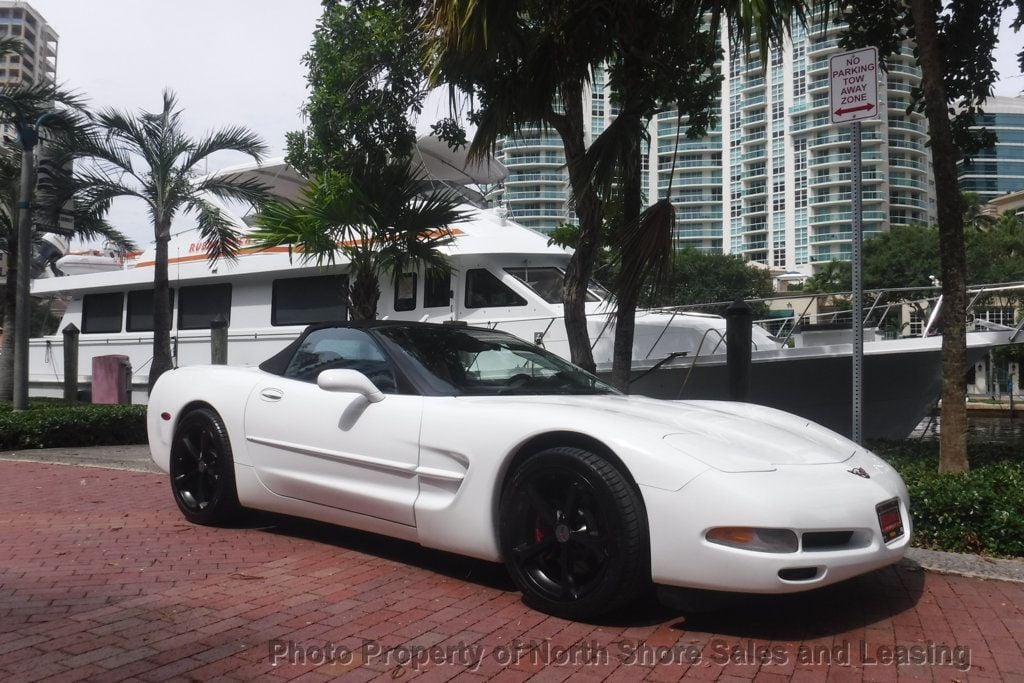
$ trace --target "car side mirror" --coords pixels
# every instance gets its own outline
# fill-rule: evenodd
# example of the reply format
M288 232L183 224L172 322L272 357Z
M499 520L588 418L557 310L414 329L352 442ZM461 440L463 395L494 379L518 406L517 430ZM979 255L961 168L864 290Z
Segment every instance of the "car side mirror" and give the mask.
M384 400L385 396L366 375L356 370L348 369L329 369L321 372L317 378L317 384L320 389L333 392L346 392L362 394L370 403L376 403Z

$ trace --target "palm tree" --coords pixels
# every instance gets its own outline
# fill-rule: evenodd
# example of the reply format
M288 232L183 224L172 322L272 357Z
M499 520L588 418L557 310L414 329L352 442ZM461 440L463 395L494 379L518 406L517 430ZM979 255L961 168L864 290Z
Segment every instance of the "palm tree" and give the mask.
M394 160L381 167L364 167L349 174L328 171L304 188L300 202L269 202L257 217L257 227L251 235L262 247L289 245L297 248L303 260L329 265L341 259L349 263L349 309L353 319L375 319L380 292L378 282L389 274L397 277L409 267L423 266L430 270L449 272L451 266L440 249L452 241L451 225L465 220L467 216L457 208L462 202L457 193L445 188L427 188L421 175L412 169L407 160Z
M82 101L75 95L52 84L8 83L0 87L0 123L11 125L21 122L33 122L46 113L51 125L39 132L45 136L44 145L47 149L73 144L83 134ZM46 197L20 197L20 182L22 151L20 142L5 139L0 145L0 251L7 255L7 283L0 306L0 317L7 321L15 319L17 302L15 283L19 266L17 262L19 212L17 206L20 200L32 201L37 209L58 210L56 203L47 206ZM12 329L7 329L0 354L0 400L10 400L13 394L14 336ZM85 239L108 237L115 241L124 237L93 215L88 218L76 215L76 234ZM0 38L0 57L22 53L22 44L19 38L4 36ZM62 109L54 110L55 105L62 105Z
M580 231L577 247L567 270L564 297L566 326L573 362L593 369L583 303L601 243L602 212L613 191L620 194L624 224L630 228L620 241L623 248L617 333L617 379L624 383L631 355L633 290L643 285L642 274L659 271L670 255L671 203L663 199L641 217L639 167L645 120L656 106L679 108L695 130L708 122L708 106L700 106L715 84L707 78L708 40L700 20L707 15L714 31L721 17L727 18L732 39L748 45L756 41L765 54L770 41L781 42L794 18L803 21L810 4L807 0L755 3L748 0L706 0L691 4L665 0L574 0L570 2L531 3L506 0L438 0L430 5L425 21L427 58L433 84L446 83L474 95L479 108L471 116L478 129L470 148L471 156L491 151L500 135L514 135L526 125L549 127L561 135ZM619 100L620 116L587 150L581 98L584 86L600 65L610 65Z
M227 214L209 198L260 205L267 197L267 188L259 182L234 176L200 176L199 171L211 155L223 151L241 152L260 162L268 150L257 134L242 126L234 126L213 131L198 139L186 134L176 97L172 91L164 90L161 110L157 112L140 111L136 113L107 109L96 115L98 131L78 152L78 157L93 162L76 174L74 186L84 208L89 211L104 211L118 197L133 197L145 203L152 221L156 251L154 270L154 323L153 356L149 377L150 390L160 375L171 368L170 327L171 317L168 278L168 245L173 220L181 214L193 214L210 262L223 258L233 260L239 246L240 235Z

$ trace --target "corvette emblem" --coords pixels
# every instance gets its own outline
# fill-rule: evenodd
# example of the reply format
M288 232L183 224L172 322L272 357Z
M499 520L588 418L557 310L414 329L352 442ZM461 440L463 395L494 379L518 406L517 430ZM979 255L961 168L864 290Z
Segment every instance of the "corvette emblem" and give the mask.
M862 467L856 467L847 471L849 472L863 478L870 478L870 474Z

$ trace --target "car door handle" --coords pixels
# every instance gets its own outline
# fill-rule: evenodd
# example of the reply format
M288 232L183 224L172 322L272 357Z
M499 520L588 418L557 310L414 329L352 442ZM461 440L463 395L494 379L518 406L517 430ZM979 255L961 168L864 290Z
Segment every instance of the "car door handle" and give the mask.
M260 395L263 400L275 402L283 398L283 393L281 390L274 388L266 388L261 391Z

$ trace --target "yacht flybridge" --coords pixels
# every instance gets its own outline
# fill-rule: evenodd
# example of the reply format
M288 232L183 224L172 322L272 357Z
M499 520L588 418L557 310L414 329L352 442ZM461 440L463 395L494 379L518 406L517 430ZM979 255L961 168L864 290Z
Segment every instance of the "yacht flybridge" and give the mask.
M343 260L329 267L314 266L286 247L262 249L245 240L237 261L209 263L197 231L187 231L172 238L169 247L169 277L172 289L172 351L178 366L210 363L210 322L221 315L229 322L229 364L254 367L293 340L308 323L346 318L347 265ZM508 220L501 209L489 210L466 204L468 220L451 227L455 239L444 251L452 266L451 275L414 269L382 280L377 317L434 322L457 321L505 330L569 358L560 292L570 251L549 244L546 237ZM154 249L150 249L105 271L36 279L31 290L35 297L62 298L68 303L57 334L31 340L29 380L32 394L60 396L63 382L63 329L72 323L80 330L79 351L80 382L87 386L94 356L121 354L130 358L133 401L144 402L152 353ZM726 398L724 319L719 316L678 311L638 311L633 351L635 380L631 392L666 398ZM752 401L796 412L844 433L849 431L850 343L788 348L762 328L754 326ZM939 337L870 342L865 345L865 435L904 437L936 401L941 383ZM599 374L610 374L614 333L614 306L607 291L594 282L586 304L589 330ZM260 178L280 197L295 198L305 181L283 161L229 168L218 173ZM423 164L435 178L462 186L464 177L500 179L500 168L471 169L439 152ZM969 335L972 361L994 345L1009 343L1013 330L1006 328ZM237 229L248 232L244 217L235 217Z

